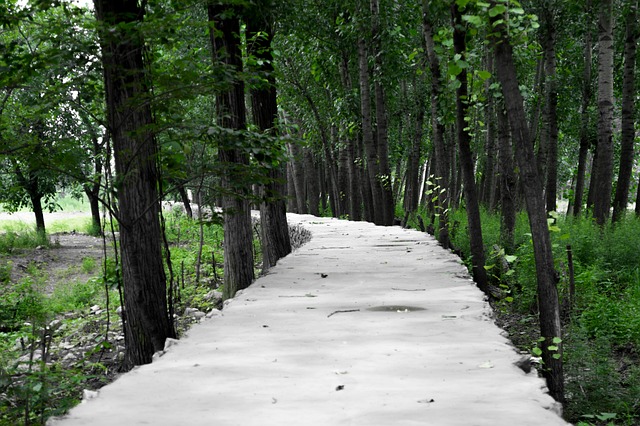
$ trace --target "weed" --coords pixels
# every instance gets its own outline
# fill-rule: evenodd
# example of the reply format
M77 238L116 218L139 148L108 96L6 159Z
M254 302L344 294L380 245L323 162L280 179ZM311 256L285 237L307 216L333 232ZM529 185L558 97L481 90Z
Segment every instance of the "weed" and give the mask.
M19 232L10 231L0 234L0 253L11 253L18 249L34 249L38 247L47 247L51 246L48 236L43 233L32 230L30 231Z
M95 258L89 257L83 257L82 260L82 271L88 274L95 272L96 268L96 262Z

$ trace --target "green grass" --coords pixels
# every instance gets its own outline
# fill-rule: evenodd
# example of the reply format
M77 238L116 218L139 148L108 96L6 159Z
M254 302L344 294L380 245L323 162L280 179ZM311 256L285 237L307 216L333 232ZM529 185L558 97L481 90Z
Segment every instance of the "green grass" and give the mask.
M37 247L50 247L50 242L48 236L45 234L37 232L33 230L23 231L19 232L11 231L0 233L0 253L11 253L17 249L33 249Z

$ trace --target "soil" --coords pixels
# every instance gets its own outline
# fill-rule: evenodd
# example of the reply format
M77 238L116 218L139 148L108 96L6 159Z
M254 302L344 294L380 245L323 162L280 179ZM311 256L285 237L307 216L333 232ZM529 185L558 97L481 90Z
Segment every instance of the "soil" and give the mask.
M46 291L49 295L54 289L57 282L85 282L90 278L99 274L101 262L104 256L104 246L103 239L73 231L71 232L50 234L49 239L51 243L50 247L38 247L34 249L22 249L16 250L11 254L2 257L3 262L13 262L12 273L11 277L13 282L19 281L26 273L28 267L33 264L47 278ZM33 214L28 212L19 212L11 214L0 212L0 222L9 220L30 225L34 223ZM82 217L89 217L89 213L81 212L56 212L54 213L45 213L45 223L51 223L57 220ZM95 268L82 268L84 258L91 258L95 260ZM107 244L106 250L111 250L111 244Z

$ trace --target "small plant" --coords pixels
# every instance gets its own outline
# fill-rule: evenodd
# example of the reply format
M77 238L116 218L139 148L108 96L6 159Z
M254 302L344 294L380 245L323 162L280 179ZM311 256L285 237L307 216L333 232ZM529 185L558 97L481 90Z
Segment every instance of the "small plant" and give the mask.
M95 272L96 268L96 262L95 258L89 257L86 257L82 258L82 271L88 274Z

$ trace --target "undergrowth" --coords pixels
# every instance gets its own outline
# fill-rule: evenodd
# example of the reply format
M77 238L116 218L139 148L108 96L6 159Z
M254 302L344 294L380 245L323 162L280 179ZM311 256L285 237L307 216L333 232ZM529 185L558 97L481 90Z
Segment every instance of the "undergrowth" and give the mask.
M101 354L113 348L115 343L99 337L84 357L71 365L62 363L50 354L50 349L63 338L74 338L90 332L100 336L106 332L103 328L121 329L120 319L116 310L119 304L118 286L120 277L115 261L109 257L105 271L102 263L90 258L78 259L77 271L95 276L86 281L69 279L59 280L51 291L45 291L48 273L32 262L28 263L19 280L12 280L12 271L16 266L9 256L23 256L28 261L30 250L46 250L50 245L47 235L40 235L28 228L0 234L0 278L0 425L43 424L49 417L62 414L78 402L84 389L95 389L110 381L119 367L106 364ZM189 308L207 312L219 306L220 300L211 295L223 283L223 232L220 222L213 220L201 223L175 211L165 216L167 237L172 263L172 274L167 270L167 277L173 277L171 285L174 317L179 333L198 319L181 315ZM101 315L90 313L90 307L101 306ZM255 249L259 268L260 250L256 240ZM109 309L105 310L107 291L110 299ZM202 249L199 262L198 255L202 230ZM110 315L110 325L107 325L106 314Z

